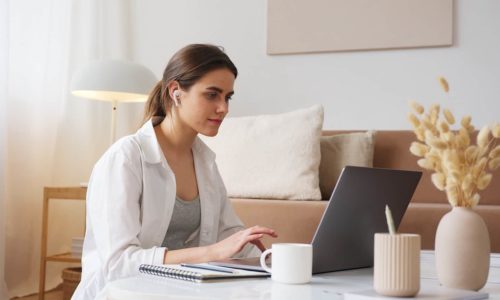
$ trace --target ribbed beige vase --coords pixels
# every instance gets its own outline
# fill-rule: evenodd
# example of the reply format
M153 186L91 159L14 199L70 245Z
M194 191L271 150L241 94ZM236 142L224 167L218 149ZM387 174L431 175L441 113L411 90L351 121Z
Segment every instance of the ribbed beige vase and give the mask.
M420 259L421 239L419 234L398 234L392 235L384 233L375 233L374 258L374 288L377 293L386 296L407 297L416 295L420 288Z
M482 218L472 208L458 207L454 207L451 211L444 215L439 224L436 232L435 245L436 270L440 283L446 287L473 290L479 290L484 286L488 278L490 258L490 241L487 227Z

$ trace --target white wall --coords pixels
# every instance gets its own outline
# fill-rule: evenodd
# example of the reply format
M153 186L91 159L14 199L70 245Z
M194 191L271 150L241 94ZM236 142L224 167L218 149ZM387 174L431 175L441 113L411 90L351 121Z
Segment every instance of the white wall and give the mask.
M409 129L406 119L408 101L413 98L425 104L437 102L452 109L456 116L471 114L476 127L499 120L500 102L500 0L455 1L454 46L442 48L425 48L415 49L270 56L266 54L266 0L193 0L173 1L151 0L132 0L133 58L148 66L160 77L169 58L176 50L189 43L206 42L222 45L239 69L240 75L237 80L230 115L235 116L282 112L319 103L325 106L325 119L324 128L333 129ZM450 95L446 95L440 90L436 78L441 75L447 78L451 87Z

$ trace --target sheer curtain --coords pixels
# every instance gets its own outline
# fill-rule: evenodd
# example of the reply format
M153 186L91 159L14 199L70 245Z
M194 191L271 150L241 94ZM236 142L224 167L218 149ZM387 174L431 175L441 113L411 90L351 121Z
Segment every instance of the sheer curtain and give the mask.
M8 54L7 50L8 32L8 23L7 21L8 1L0 1L0 299L7 299L7 290L5 282L5 266L4 262L5 252L5 203L5 183L6 145L6 106L7 84L7 76Z
M72 72L79 66L91 60L104 58L130 59L131 41L129 23L129 2L121 0L92 0L78 1L56 0L17 0L8 2L8 9L2 9L2 21L7 20L8 35L0 34L6 41L8 65L0 71L7 70L6 103L2 103L0 130L5 127L4 134L0 131L0 138L6 153L6 159L0 159L6 187L0 194L5 196L5 251L5 280L11 297L34 293L38 289L43 186L76 186L88 180L92 166L108 146L111 107L109 103L93 101L72 97L68 89ZM54 201L50 208L48 248L49 254L70 251L71 237L83 235L84 207L81 202ZM142 105L132 105L118 111L117 136L134 131L139 122ZM48 263L46 286L48 290L61 282L61 270L69 265L59 263ZM0 231L0 246L2 246L2 236Z

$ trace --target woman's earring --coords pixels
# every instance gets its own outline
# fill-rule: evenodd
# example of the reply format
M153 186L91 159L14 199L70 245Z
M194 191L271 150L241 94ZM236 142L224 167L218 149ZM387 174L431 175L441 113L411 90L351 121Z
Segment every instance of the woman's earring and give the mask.
M173 94L174 98L173 96L173 99L175 106L179 106L180 105L180 101L179 97L180 93L177 91L176 90Z

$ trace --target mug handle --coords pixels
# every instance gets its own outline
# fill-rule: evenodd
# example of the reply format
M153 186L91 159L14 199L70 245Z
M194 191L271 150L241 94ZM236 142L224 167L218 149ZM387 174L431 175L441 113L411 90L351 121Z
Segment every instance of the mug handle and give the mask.
M268 249L263 252L260 257L260 264L263 269L269 273L273 273L272 272L271 268L268 267L265 261L266 257L270 254L272 253L272 248L270 249Z

